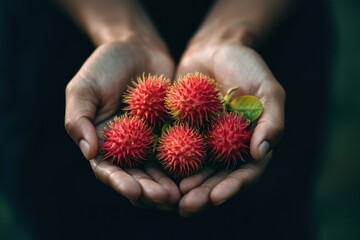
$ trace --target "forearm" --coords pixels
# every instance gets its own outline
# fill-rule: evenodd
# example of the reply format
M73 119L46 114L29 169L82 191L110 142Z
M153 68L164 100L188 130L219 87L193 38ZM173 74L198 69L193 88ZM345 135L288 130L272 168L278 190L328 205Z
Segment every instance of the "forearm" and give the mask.
M301 0L217 0L211 11L206 18L200 29L192 40L191 43L201 42L206 39L206 41L226 41L239 43L249 46L260 45L278 24L290 14L292 13Z
M158 45L165 46L156 31L154 27L139 3L135 0L58 0L58 1L75 21L89 36L96 46L104 43L124 40L136 34L146 38Z

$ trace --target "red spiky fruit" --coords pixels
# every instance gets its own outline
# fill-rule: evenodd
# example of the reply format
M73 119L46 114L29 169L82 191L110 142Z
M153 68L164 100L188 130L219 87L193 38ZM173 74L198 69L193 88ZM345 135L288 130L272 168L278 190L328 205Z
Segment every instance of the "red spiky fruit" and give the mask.
M249 125L249 122L244 120L242 116L232 112L231 113L222 115L212 123L208 131L207 136L207 143L209 150L210 158L214 165L218 165L222 166L231 167L237 165L239 160L244 161L244 157L249 154L249 145L251 137L251 133L247 129Z
M204 74L198 73L190 73L179 78L169 90L165 98L165 105L174 119L197 127L202 126L214 119L222 110L222 102L220 99L220 91L215 81L215 80Z
M159 161L167 171L176 177L183 177L188 176L196 172L202 165L204 161L206 152L206 145L204 140L200 133L187 125L181 124L170 128L160 137L159 141L159 145L157 149L158 153L158 157Z
M164 105L164 100L167 88L170 86L170 81L163 76L158 76L149 74L148 76L143 75L142 78L138 77L137 82L133 82L134 87L128 87L128 90L124 97L124 102L129 105L124 109L130 111L130 114L138 116L146 120L152 127L159 126L166 121L169 117L167 110Z
M144 163L151 152L154 138L151 128L146 123L144 120L136 116L123 115L123 116L114 118L114 121L110 121L107 128L103 134L104 140L101 146L105 153L105 159L109 159L122 167L128 168L132 168Z

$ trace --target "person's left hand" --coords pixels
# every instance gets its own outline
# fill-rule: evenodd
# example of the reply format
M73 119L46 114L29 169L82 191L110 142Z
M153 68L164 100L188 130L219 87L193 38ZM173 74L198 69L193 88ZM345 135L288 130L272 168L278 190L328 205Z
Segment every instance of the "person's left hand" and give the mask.
M201 72L214 77L221 87L223 94L230 88L239 86L238 95L253 95L259 98L263 104L264 110L258 121L253 133L250 145L250 152L253 159L245 164L236 169L228 170L217 170L211 167L206 167L196 174L182 180L180 184L180 190L183 196L179 203L179 210L181 215L187 216L200 211L210 204L219 205L230 199L243 190L254 184L260 178L266 167L272 155L272 149L278 142L282 135L284 124L284 114L285 92L279 83L272 74L270 70L260 56L252 49L239 44L231 43L202 43L191 45L184 54L177 70L177 75L183 75L189 72Z

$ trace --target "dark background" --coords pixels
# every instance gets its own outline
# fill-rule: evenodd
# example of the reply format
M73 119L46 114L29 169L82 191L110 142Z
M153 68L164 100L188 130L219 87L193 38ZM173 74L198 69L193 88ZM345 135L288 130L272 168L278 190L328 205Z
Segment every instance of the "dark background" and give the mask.
M53 14L46 5L36 8L38 12L26 13L26 8L9 9L4 1L0 1L0 8L0 74L0 91L1 129L5 129L1 136L6 139L6 145L1 144L0 187L0 239L32 239L30 230L40 226L32 226L40 219L45 218L55 223L48 232L61 232L62 221L70 211L74 213L71 217L91 215L85 211L97 204L101 203L102 197L111 196L114 200L114 204L120 204L125 201L96 181L85 161L80 162L81 156L72 140L59 138L51 129L63 129L63 109L51 112L52 103L64 98L63 91L47 91L47 89L64 89L68 78L76 72L79 63L93 51L90 43L81 46L62 48L63 45L69 46L80 39L85 42L86 37L78 34L76 27L66 30L66 34L72 31L77 39L69 37L55 38L64 31L59 21L61 17ZM317 153L316 176L311 183L312 188L311 203L312 208L313 230L318 239L360 239L360 206L360 178L358 172L360 168L359 158L360 146L358 138L360 131L360 96L358 92L360 88L360 63L359 59L360 49L360 14L360 2L355 0L327 0L325 5L331 9L331 21L333 37L332 60L330 71L330 84L327 85L325 117L321 124L324 129ZM45 31L39 33L34 29L20 27L25 23L16 16L24 13L33 24L41 24ZM41 210L28 205L42 201L55 205L50 212L48 207ZM82 170L78 174L82 176L67 180L67 169ZM58 153L68 156L59 166L53 162ZM5 73L10 74L16 79L29 79L29 81L1 81L6 78ZM66 71L56 68L54 64L47 62L47 59L56 59ZM31 135L44 140L44 146L37 141L24 146L24 142L31 143ZM316 108L318 99L314 98L312 104L307 104L304 108ZM4 170L15 168L21 163L21 172L8 172ZM20 187L32 194L25 196L16 190ZM13 14L11 23L3 19L5 15ZM23 131L27 132L26 136L30 139L17 139ZM43 21L44 14L48 12L49 24ZM32 116L40 116L47 121L39 121ZM79 188L89 194L80 196ZM101 211L107 208L95 207L93 211ZM44 91L40 94L35 90L40 86ZM65 52L61 49L74 50L78 53ZM19 182L19 179L33 179L28 182ZM37 172L25 170L38 168L42 170ZM9 161L12 159L25 159L21 162ZM16 116L17 122L6 116ZM30 79L37 76L40 71L43 77ZM11 45L4 41L13 38ZM38 162L37 159L45 159L49 162ZM45 196L42 192L46 192L46 199L39 199ZM27 209L26 216L21 208ZM11 65L11 69L2 69ZM104 222L109 219L97 219ZM78 226L66 226L74 229ZM60 47L49 47L50 44ZM72 236L77 239L82 236ZM11 36L2 36L3 33Z

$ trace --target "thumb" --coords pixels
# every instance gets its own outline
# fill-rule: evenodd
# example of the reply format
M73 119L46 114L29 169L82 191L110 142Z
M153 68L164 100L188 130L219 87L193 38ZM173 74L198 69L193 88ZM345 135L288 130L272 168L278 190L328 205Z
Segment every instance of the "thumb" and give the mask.
M285 92L279 84L273 91L268 91L265 96L259 98L262 100L264 106L264 110L258 122L253 134L250 145L250 150L252 157L256 160L262 160L272 149L281 139L283 134L284 128L284 114L285 96Z
M199 63L193 58L192 57L185 54L181 59L177 67L175 77L183 76L187 74L188 73L200 72L205 74L209 74L209 72L207 68L202 64Z
M98 99L97 101L96 96L93 89L87 81L77 75L70 81L66 88L66 99L65 122L65 128L67 132L76 143L77 143L86 159L90 160L96 156L98 149L98 140L96 131L93 122L96 112Z

